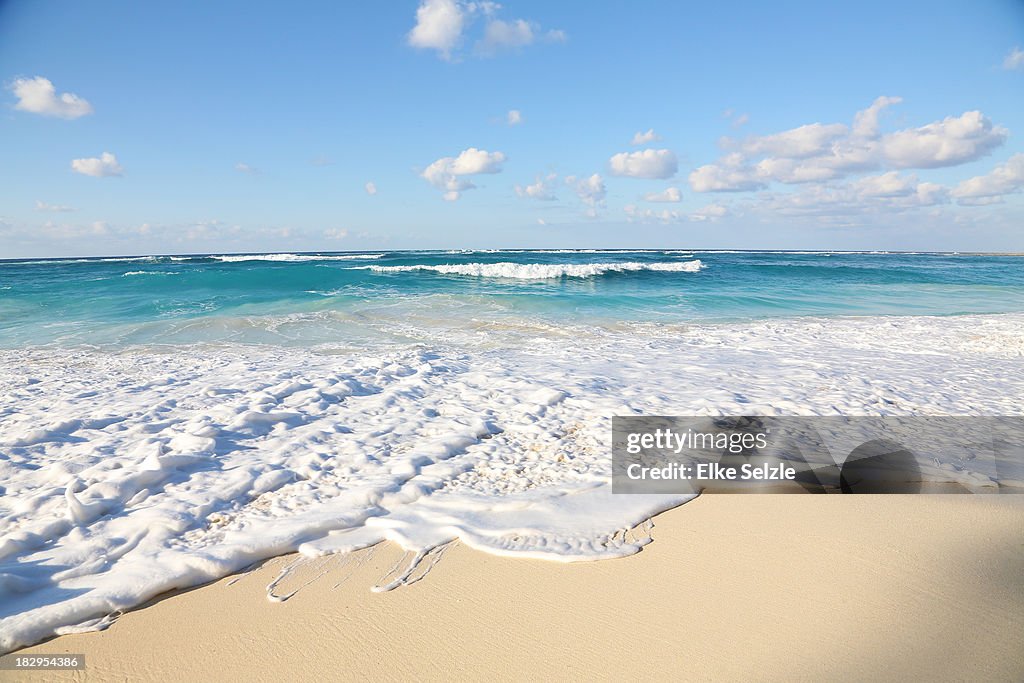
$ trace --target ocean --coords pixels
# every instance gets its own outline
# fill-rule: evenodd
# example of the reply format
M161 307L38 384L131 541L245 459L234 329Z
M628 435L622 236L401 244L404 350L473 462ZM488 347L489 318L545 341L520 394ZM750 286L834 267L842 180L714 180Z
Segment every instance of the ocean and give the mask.
M649 518L693 496L611 494L610 417L617 415L1021 415L1024 392L1024 261L1014 256L955 254L688 251L533 250L175 256L0 261L0 652L69 631L105 628L122 612L168 590L197 585L289 551L316 558L392 541L408 551L406 562L381 579L377 589L396 589L432 566L447 544L456 541L485 552L560 561L596 560L634 554L651 541ZM922 465L923 475L982 493L1024 479L1019 467L1003 482L966 457Z
M807 316L957 315L1024 311L1024 261L1015 256L905 253L771 252L650 250L535 250L527 251L450 251L176 256L0 261L0 346L177 344L201 342L231 342L309 346L407 340L410 324L450 328L454 321L483 328L512 324L608 326L623 323L727 322Z

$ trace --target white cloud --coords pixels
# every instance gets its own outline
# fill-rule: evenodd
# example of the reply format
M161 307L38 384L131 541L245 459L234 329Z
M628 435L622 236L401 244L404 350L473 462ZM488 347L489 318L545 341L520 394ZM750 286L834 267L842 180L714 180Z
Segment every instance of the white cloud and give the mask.
M50 80L42 77L37 77L29 79L23 78L15 80L10 88L18 99L15 108L19 110L50 116L68 119L73 119L93 113L93 109L90 103L84 99L72 93L62 93L58 95L54 86Z
M651 222L658 222L666 224L680 221L683 217L678 211L666 209L658 211L650 208L642 209L633 204L626 204L623 209L627 216L627 221L631 223L638 222L646 223Z
M465 13L463 5L455 0L423 0L417 9L415 25L408 35L408 44L414 47L436 50L443 59L450 59L452 51L459 43L465 22Z
M118 162L115 155L105 151L99 158L84 158L72 160L71 167L73 171L85 175L97 177L119 176L123 174L123 168Z
M1014 47L1006 56L1003 62L1003 69L1012 70L1024 69L1024 51L1019 47Z
M443 197L446 201L454 201L460 198L462 192L476 187L463 176L479 174L492 174L502 172L501 164L507 159L503 153L470 148L463 151L456 157L444 157L433 162L420 175L431 184L444 192Z
M567 39L565 32L561 30L555 30L543 31L537 23L522 19L507 21L499 19L492 19L486 23L483 38L475 44L477 52L484 56L492 56L503 50L513 50L528 46L538 41L549 42L563 42Z
M550 174L545 177L537 176L533 184L523 186L517 184L514 189L517 195L521 198L525 198L543 201L553 201L557 199L553 191L553 184L558 175Z
M486 20L482 36L475 44L476 54L483 56L492 56L503 50L521 48L540 41L549 42L565 42L566 32L559 30L543 31L537 23L523 19L502 20L493 16L502 8L498 3L487 0L422 0L416 11L416 23L407 36L408 44L412 47L435 50L442 59L452 60L462 44L464 35L476 18L483 16Z
M689 215L690 220L695 221L715 221L729 214L727 207L720 204L709 204L696 210Z
M374 182L370 181L365 183L364 188L366 193L371 196L376 195L378 191L376 186Z
M679 189L675 187L670 187L661 192L650 192L643 195L644 201L653 202L659 202L676 203L681 201L681 193Z
M243 162L238 162L234 167L235 170L239 172L254 175L259 174L259 169L248 164Z
M941 121L917 128L898 131L881 138L881 152L884 159L898 168L931 168L957 165L981 158L1005 142L1009 132L1004 128L994 125L979 111L969 111L958 117L948 117Z
M52 212L71 212L77 210L73 207L58 205L51 205L40 200L36 200L35 205L37 211Z
M765 183L757 179L750 169L743 168L727 162L701 166L691 172L688 179L692 189L697 192L735 192L755 190L765 187Z
M625 152L612 156L609 162L612 175L637 178L656 179L664 179L672 176L678 171L678 164L676 156L670 149L647 149L631 153Z
M799 217L813 217L862 216L866 214L900 213L909 210L949 203L949 189L936 183L920 182L914 177L900 177L890 172L879 176L861 179L855 182L841 185L807 185L797 192L777 193L763 197L757 208L769 214Z
M649 129L645 132L636 132L633 137L630 144L636 146L647 144L656 141L661 140L661 136L655 133L654 129Z
M902 102L902 98L898 97L894 97L880 96L866 109L856 113L854 118L853 131L854 135L867 138L875 138L879 133L879 117L881 112L888 107Z
M792 184L797 184L831 179L837 175L836 170L825 165L812 163L805 163L800 159L780 158L769 157L757 163L753 170L753 175L760 181L774 181Z
M512 126L520 125L523 121L523 119L521 111L513 109L507 113L507 125Z
M881 175L864 177L852 183L851 187L859 194L866 197L894 197L905 196L915 193L918 185L917 176L901 176L897 171L891 171Z
M971 178L962 182L953 190L952 195L957 198L958 203L966 205L1001 202L1004 195L1024 191L1024 153L1014 154L1006 163L997 166L988 174Z
M323 231L324 237L333 240L342 240L348 237L349 233L348 229L331 228Z
M659 210L648 208L640 208L633 204L627 204L623 209L627 217L627 222L634 223L660 223L665 224L686 222L687 220L696 222L711 221L716 221L729 213L725 206L718 204L709 204L688 214L683 213L677 210L663 209Z
M898 97L879 97L866 109L856 113L852 127L841 124L809 124L771 135L750 137L739 141L726 138L722 144L730 153L715 163L702 166L690 174L691 187L698 192L746 191L764 188L770 183L799 184L840 179L852 173L875 170L948 167L970 162L986 155L1006 141L1009 132L1004 128L996 126L979 111L971 111L922 126L884 134L880 132L879 117L884 109L901 101Z
M587 215L593 217L597 214L596 209L604 205L607 194L607 189L603 179L599 174L595 173L589 177L581 178L570 175L565 178L565 182L572 188L583 203L589 207Z
M846 133L847 127L842 124L825 125L818 123L813 123L775 134L764 136L752 136L739 143L738 150L748 156L770 156L797 159L810 157L822 154L830 148L832 141Z
M535 39L534 31L531 23L521 19L506 22L498 19L488 22L485 28L484 37L478 46L483 53L493 53L500 49L521 47L531 44Z

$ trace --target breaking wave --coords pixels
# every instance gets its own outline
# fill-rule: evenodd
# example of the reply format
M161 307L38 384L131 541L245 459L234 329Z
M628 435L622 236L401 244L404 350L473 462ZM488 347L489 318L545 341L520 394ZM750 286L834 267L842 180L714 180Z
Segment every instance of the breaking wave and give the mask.
M594 277L612 273L647 271L672 272L697 272L705 267L700 260L681 262L659 262L649 263L633 262L578 264L529 264L508 262L486 263L447 264L433 265L424 264L393 266L382 266L374 265L354 267L380 273L392 273L422 271L435 272L440 274L527 280L559 279L565 277L581 278Z
M278 254L252 254L211 256L210 258L223 262L266 261L289 262L323 261L338 260L358 260L383 258L384 253L362 254L327 255L280 253Z

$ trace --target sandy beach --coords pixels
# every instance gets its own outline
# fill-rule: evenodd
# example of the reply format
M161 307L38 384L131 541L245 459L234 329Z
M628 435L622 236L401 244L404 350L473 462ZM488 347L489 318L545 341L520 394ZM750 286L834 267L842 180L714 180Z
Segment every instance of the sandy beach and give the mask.
M632 558L571 564L496 557L453 544L424 579L385 594L370 591L404 553L389 543L351 556L307 560L275 586L277 596L299 590L284 603L267 600L266 588L296 556L272 559L253 572L167 596L122 616L107 631L63 636L19 653L85 653L87 671L48 673L45 678L67 680L339 680L620 679L895 680L1020 680L1024 674L1024 498L1015 495L831 496L710 494L656 517L652 543Z
M1024 681L1024 33L1024 2L952 3L569 3L411 0L401 3L58 3L0 1L0 133L7 162L0 174L0 681L487 681Z

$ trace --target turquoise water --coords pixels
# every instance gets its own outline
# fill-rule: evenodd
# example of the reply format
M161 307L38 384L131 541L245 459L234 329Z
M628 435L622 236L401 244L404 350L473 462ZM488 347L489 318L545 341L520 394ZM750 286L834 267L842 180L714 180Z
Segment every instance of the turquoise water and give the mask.
M579 323L725 321L804 316L949 315L1024 311L1024 259L1014 256L905 253L605 251L566 251L444 252L440 251L228 256L202 256L0 261L0 346L163 343L228 340L256 343L360 342L416 322L483 324L524 319L549 324ZM497 263L481 275L390 268L448 264L470 270ZM680 267L698 260L702 267L696 272L645 269ZM549 266L545 277L530 278L526 266Z

